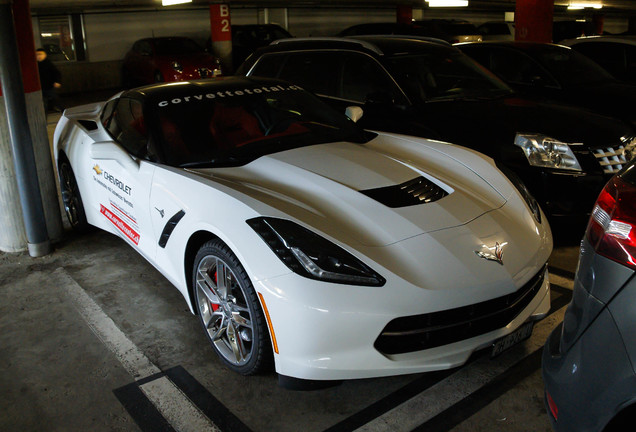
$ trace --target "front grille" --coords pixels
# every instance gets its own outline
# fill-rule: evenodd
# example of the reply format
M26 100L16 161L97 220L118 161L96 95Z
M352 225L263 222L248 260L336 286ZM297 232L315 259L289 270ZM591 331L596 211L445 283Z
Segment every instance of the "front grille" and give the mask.
M448 195L446 191L436 184L422 176L398 185L384 187L359 191L362 193L389 207L394 208L403 207L420 204L434 202Z
M620 145L616 147L611 147L599 148L591 150L598 161L605 174L614 174L620 171L628 161L625 156L624 151L624 145Z
M484 334L506 326L523 311L540 290L545 277L545 267L526 284L516 292L502 297L458 308L426 314L396 318L387 325L374 343L375 348L379 351L386 354L398 354L423 350L445 345Z

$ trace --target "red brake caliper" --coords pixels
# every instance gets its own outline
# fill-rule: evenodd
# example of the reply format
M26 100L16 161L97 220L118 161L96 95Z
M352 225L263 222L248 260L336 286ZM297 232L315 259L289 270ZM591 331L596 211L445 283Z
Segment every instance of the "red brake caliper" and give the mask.
M215 304L211 302L210 303L213 311L217 311L219 307L219 304ZM215 283L218 287L217 276L217 271L215 270L213 278Z

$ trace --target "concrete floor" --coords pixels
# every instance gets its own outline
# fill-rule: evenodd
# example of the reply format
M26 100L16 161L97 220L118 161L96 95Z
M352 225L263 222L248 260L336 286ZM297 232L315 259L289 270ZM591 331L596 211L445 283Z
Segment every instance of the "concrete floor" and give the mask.
M540 373L541 348L549 332L560 322L570 297L578 250L576 246L557 246L550 260L553 308L550 316L536 325L531 338L492 360L487 352L476 353L466 366L448 371L375 379L348 381L332 388L304 393L279 388L275 373L243 378L227 370L214 354L198 324L179 292L140 256L117 237L97 230L81 235L69 232L50 255L34 259L25 254L0 254L0 361L0 431L173 431L365 431L551 431L543 403L543 385Z
M0 385L4 397L0 399L0 431L61 430L120 431L137 430L344 431L355 430L378 431L551 431L544 405L539 355L547 334L560 320L570 295L572 262L578 251L575 247L558 248L551 259L554 313L536 325L532 338L491 361L487 353L479 353L464 367L444 372L345 382L336 387L312 392L296 392L279 388L275 374L245 378L226 370L209 347L197 321L176 289L119 238L96 230L81 236L70 233L51 255L36 259L23 254L0 254L0 286L4 300L0 305Z

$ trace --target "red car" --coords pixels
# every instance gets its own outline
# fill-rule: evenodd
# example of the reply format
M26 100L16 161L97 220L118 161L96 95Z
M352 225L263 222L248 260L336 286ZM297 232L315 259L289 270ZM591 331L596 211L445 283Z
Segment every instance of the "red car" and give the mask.
M193 40L185 37L158 37L138 40L124 58L122 73L124 86L128 88L158 82L182 81L212 77L221 75L221 68L218 59L208 53Z

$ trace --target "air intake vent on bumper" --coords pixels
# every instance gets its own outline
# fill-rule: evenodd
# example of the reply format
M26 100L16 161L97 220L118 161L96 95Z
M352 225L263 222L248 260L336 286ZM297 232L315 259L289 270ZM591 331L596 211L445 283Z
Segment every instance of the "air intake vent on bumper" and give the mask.
M362 193L391 208L404 207L436 201L448 195L448 192L429 180L421 176L414 179L398 185L360 191Z

